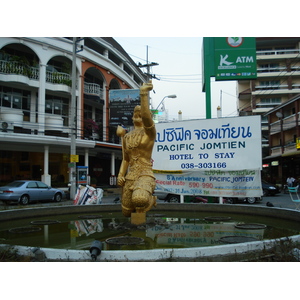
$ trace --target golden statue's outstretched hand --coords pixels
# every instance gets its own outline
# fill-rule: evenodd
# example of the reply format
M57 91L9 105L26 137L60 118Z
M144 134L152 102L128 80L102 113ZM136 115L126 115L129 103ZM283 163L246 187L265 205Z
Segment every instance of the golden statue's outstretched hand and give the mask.
M126 133L125 127L124 129L122 126L118 125L117 127L117 131L116 132L117 136L121 137L125 137L124 136Z
M140 93L146 92L145 93L150 91L154 88L153 87L151 79L150 81L146 83L142 83L144 84L140 87Z
M125 182L126 181L124 176L118 176L117 180L117 184L120 186L124 186Z

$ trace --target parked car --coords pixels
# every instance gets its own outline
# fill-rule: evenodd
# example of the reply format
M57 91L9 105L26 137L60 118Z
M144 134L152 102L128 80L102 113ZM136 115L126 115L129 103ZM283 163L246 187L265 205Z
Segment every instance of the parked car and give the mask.
M260 197L245 197L235 198L231 197L229 198L223 198L226 200L223 202L228 203L241 203L245 202L249 204L254 204L254 203L262 201L262 198ZM265 181L262 181L262 184L263 196L273 196L276 194L280 193L280 192L279 188L275 185L269 183Z
M40 181L24 180L18 180L8 184L4 186L0 187L0 200L4 202L17 202L23 205L26 205L34 201L43 201L50 200L54 201L59 202L65 197L64 191L59 189L53 188L44 183Z
M178 203L180 202L180 195L176 194L169 193L168 191L160 189L155 189L154 194L152 195L157 196L157 198L160 200L164 200L165 202ZM208 201L208 200L200 196L190 196L192 204L193 203L207 203Z
M262 198L260 197L230 197L228 198L224 198L224 203L234 204L239 203L243 203L254 204L254 203L262 201Z
M167 191L162 189L158 189L157 186L154 192L154 196L157 196L158 199L163 200L167 202L180 202L180 195L170 193ZM224 197L224 203L228 203L232 204L237 203L243 203L254 204L254 203L262 201L262 197L227 197L229 198ZM265 181L262 181L263 196L269 196L269 195L273 196L276 194L280 193L280 191L277 186L276 186ZM195 199L197 198L196 196Z
M262 181L263 196L274 196L276 194L280 193L280 192L279 188L275 185L269 183L265 181Z
M175 202L179 203L180 201L180 195L176 194L169 193L168 191L156 188L153 195L157 197L160 200L164 200L166 202Z
M163 190L155 189L153 195L157 197L157 199L166 201L167 202L180 202L180 195L175 194L171 194L170 192Z

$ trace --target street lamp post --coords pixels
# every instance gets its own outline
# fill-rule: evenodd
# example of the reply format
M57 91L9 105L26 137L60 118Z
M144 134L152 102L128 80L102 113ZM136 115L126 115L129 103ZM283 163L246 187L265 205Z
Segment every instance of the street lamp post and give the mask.
M159 104L156 109L157 111L159 107L163 102L165 98L177 98L177 97L174 93L173 95L169 95L164 97Z

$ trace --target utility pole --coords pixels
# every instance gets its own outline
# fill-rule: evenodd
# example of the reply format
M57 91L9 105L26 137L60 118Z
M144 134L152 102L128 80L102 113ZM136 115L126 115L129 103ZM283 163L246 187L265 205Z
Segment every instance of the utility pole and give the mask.
M78 162L78 155L76 155L76 137L77 133L76 118L76 66L76 53L83 50L83 46L81 46L80 50L77 50L77 43L82 40L76 38L78 37L73 37L73 41L72 64L72 88L70 116L71 137L70 154L69 174L70 188L70 200L74 199L76 192L76 162Z
M146 61L147 63L143 65L139 63L138 67L141 68L147 67L147 71L146 75L147 77L147 81L148 83L150 79L154 78L159 80L154 74L150 74L150 67L160 65L157 63L153 62L149 63L148 56L148 46L147 44L146 57ZM150 102L150 97L149 100ZM152 108L152 103L151 106Z
M69 176L70 184L70 200L74 199L76 190L76 160L77 162L76 155L76 44L77 38L73 36L73 41L72 64L72 85L71 104L70 117L71 135L70 158L70 168L69 172L70 172Z
M147 81L148 81L153 78L157 79L159 79L155 77L155 75L150 74L150 67L160 65L157 63L153 62L149 63L148 58L148 47L147 45L146 59L147 63L143 65L139 63L138 67L141 68L142 68L146 67L147 69L146 77L147 75Z

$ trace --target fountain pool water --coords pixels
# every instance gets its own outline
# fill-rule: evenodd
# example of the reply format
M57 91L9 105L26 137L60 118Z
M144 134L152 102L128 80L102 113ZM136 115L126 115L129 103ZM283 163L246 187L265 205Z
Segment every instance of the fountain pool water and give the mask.
M38 248L43 250L48 260L90 260L89 248L95 239L102 242L103 248L98 260L115 261L135 261L160 260L172 257L191 259L201 256L216 255L257 250L272 244L271 240L289 237L298 240L300 229L300 213L295 210L239 205L199 204L161 204L156 208L147 213L147 224L140 226L131 225L129 218L125 218L120 211L120 205L68 206L41 208L30 208L19 210L0 211L0 243L6 245L13 246L24 255L34 255L34 251Z

